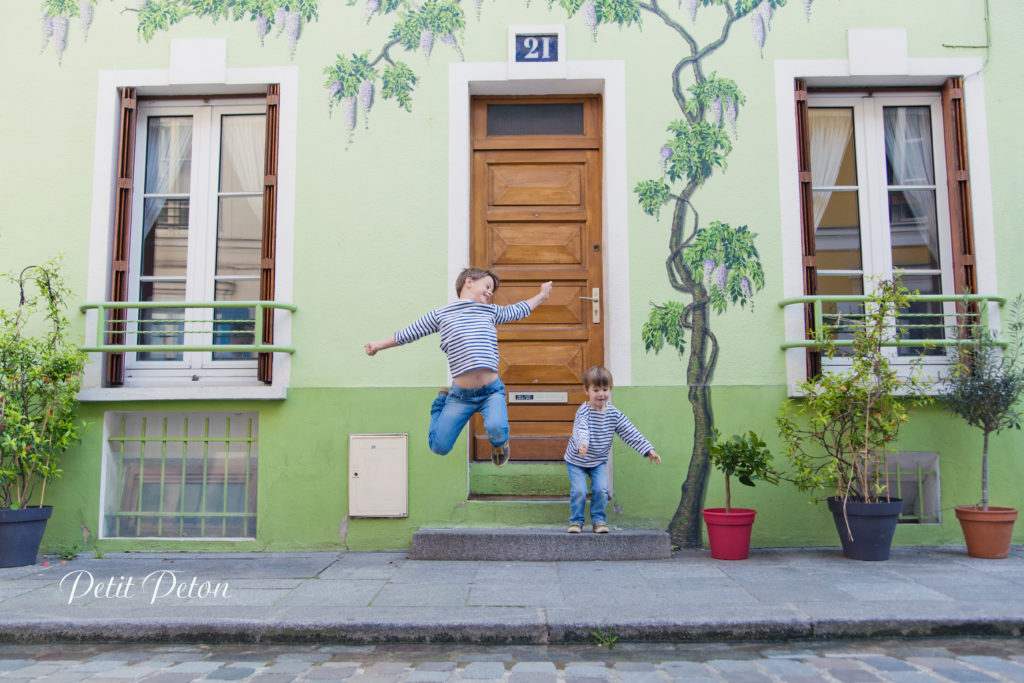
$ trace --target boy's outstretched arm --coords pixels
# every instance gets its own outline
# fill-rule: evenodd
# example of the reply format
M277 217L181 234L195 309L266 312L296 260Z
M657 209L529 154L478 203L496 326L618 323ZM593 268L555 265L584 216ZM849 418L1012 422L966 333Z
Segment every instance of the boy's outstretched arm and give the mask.
M660 456L656 453L653 449L646 454L650 462L661 465L661 460Z
M398 345L398 343L393 335L384 340L373 342L369 342L364 345L364 349L367 355L374 356L378 351L394 347Z
M535 310L540 304L549 298L552 287L552 282L549 281L542 284L538 293L533 297L527 300L527 303L530 307L531 311Z

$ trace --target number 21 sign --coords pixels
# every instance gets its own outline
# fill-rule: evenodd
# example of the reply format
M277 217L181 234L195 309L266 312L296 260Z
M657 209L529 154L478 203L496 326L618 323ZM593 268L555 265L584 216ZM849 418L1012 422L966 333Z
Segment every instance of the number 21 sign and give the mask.
M515 34L515 63L523 63L558 62L559 38L558 34Z

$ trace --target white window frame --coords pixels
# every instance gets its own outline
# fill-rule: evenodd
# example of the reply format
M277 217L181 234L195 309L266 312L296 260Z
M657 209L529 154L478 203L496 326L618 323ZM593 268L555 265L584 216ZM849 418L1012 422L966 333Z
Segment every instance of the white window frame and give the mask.
M865 91L853 91L848 94L808 94L808 108L847 108L853 110L853 131L857 178L858 208L860 217L861 271L865 294L870 294L872 278L890 279L893 274L891 228L890 223L884 135L884 108L888 106L928 106L930 110L932 152L940 267L937 274L930 269L923 274L939 275L943 294L952 294L954 290L952 243L946 170L941 97L938 91L933 94L892 91L869 93ZM926 375L935 379L948 363L945 356L899 356L897 347L890 347L883 350L894 366L907 366L918 361ZM832 359L822 358L824 368L842 369L851 363L846 357L838 356ZM857 275L856 271L845 271L818 269L818 275ZM955 315L955 303L943 304L943 315ZM923 271L907 270L905 274L912 275Z
M131 244L129 272L129 300L138 302L141 279L141 252L145 191L148 120L152 117L192 116L192 164L189 193L189 217L184 301L215 301L215 270L219 214L219 178L221 121L225 115L266 114L266 101L256 98L249 100L219 100L211 98L205 103L169 100L142 100L137 109ZM256 360L213 360L211 352L184 352L180 361L139 361L136 353L126 353L126 382L136 378L173 377L198 375L207 378L252 377L257 365ZM213 319L213 309L187 309L185 317L192 320L199 319L202 323L186 323L184 333L185 344L212 344L212 334L201 329L210 329ZM250 279L259 280L258 273Z
M863 61L859 55L888 54L891 29L857 29L861 32L855 44L852 29L850 55L848 59L777 60L774 65L774 81L779 189L783 298L803 296L800 205L796 133L794 114L794 82L804 78L811 88L837 87L940 86L950 77L963 77L966 134L971 176L971 198L978 294L995 295L997 291L993 210L984 82L982 58L887 58L882 66ZM805 350L795 347L785 352L786 383L789 396L798 396L797 385L807 379ZM778 341L804 338L803 307L791 306L782 311L784 333ZM876 41L865 49L862 40ZM997 326L998 319L989 318Z
M120 88L135 87L139 96L220 95L263 92L268 84L280 84L277 197L277 236L275 260L275 301L293 303L297 125L299 75L297 67L217 68L218 63L227 64L223 39L197 40L172 40L171 63L166 69L124 70L103 70L98 73L88 280L85 295L87 301L106 301L109 295L109 271L117 162L116 158L120 105ZM227 377L220 381L191 382L190 377L155 377L149 380L135 378L120 387L103 386L103 354L92 353L85 371L80 401L194 400L278 400L286 398L290 381L291 355L286 353L273 353L273 383L268 385L259 382L253 374L246 378ZM290 346L292 342L291 313L278 311L275 318L275 345ZM98 324L95 310L85 315L85 339L94 341ZM176 56L190 56L202 69L187 70L188 60L174 64Z

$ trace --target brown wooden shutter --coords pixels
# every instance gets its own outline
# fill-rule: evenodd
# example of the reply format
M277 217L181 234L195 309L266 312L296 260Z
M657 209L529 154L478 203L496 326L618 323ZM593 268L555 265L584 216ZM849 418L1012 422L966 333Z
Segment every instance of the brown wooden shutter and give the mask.
M942 88L942 108L950 215L952 254L955 289L957 294L978 292L976 271L966 135L962 77L947 79Z
M116 192L110 272L110 302L123 302L128 300L128 268L130 252L132 193L133 188L137 97L136 88L121 88L121 107L117 162ZM106 312L111 322L106 339L106 344L125 344L126 309L113 309ZM108 353L106 360L106 380L109 385L122 385L124 381L125 360L124 353ZM99 319L98 324L103 325L106 321Z
M273 302L275 289L276 227L277 197L278 143L280 84L270 84L267 90L266 104L265 171L263 202L261 259L260 276L260 300ZM259 353L258 358L258 380L268 384L272 382L273 353ZM264 309L262 321L262 343L274 343L274 309Z
M811 165L810 137L806 80L798 79L795 82L795 110L797 133L798 159L798 174L802 244L802 277L804 294L810 296L818 293L816 265L816 256ZM806 358L807 378L815 377L821 373L821 353L817 350L808 348ZM811 339L815 338L813 304L805 304L805 338Z

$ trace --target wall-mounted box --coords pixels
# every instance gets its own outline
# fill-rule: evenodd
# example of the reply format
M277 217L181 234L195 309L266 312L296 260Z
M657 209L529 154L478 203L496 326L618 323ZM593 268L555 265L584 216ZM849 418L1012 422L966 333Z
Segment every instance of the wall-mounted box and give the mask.
M351 434L349 442L349 517L408 517L408 434Z

